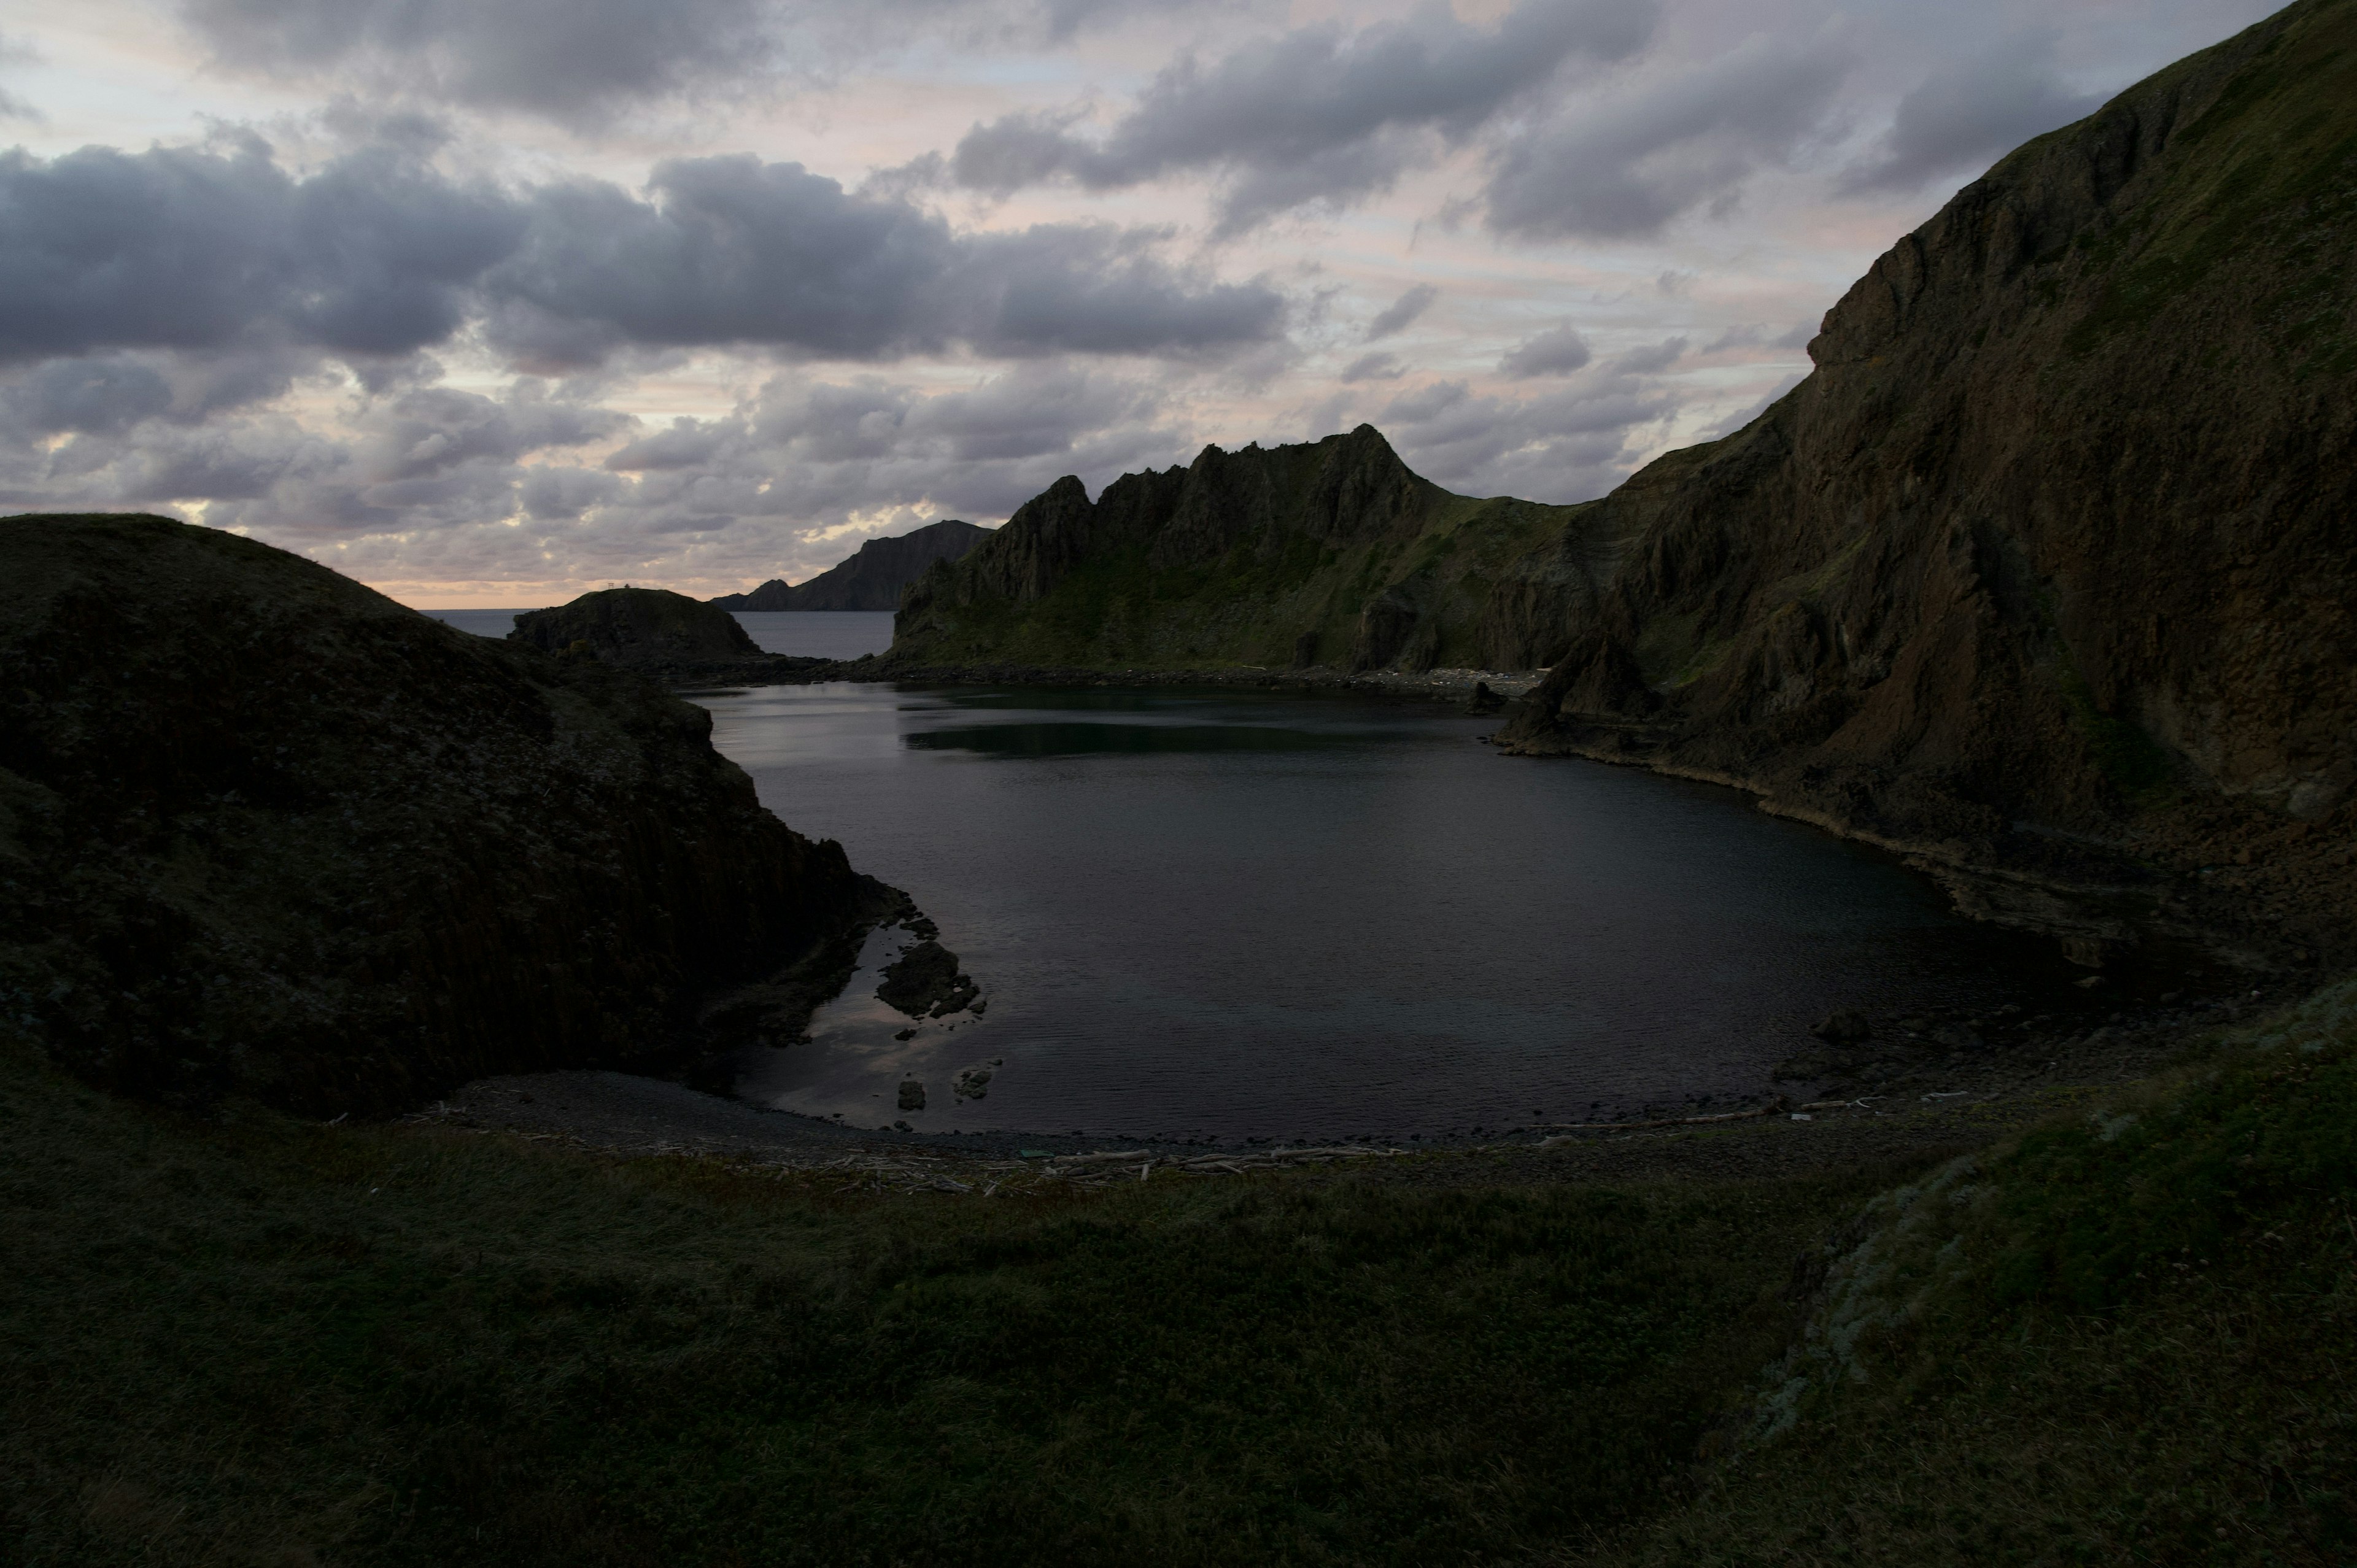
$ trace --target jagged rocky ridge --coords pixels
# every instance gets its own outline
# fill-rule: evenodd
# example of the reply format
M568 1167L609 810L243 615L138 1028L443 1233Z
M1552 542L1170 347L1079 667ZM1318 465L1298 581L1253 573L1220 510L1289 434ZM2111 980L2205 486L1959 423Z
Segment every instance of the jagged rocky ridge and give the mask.
M759 611L893 611L899 607L903 591L936 562L960 560L995 531L956 520L944 520L901 535L866 541L850 558L799 585L787 585L781 578L766 581L749 593L720 596L706 602L724 609Z
M905 667L978 664L1070 668L1536 668L1566 646L1568 612L1588 589L1581 566L1547 548L1577 510L1454 496L1411 472L1375 429L1366 426L1317 443L1231 451L1208 446L1189 467L1123 476L1092 502L1077 478L1063 478L962 561L937 564L910 587L896 619L891 660Z
M810 966L838 969L858 922L899 906L899 897L853 872L839 844L799 836L759 805L748 778L709 746L710 716L630 671L462 634L298 557L216 531L144 517L19 517L0 523L0 1014L85 1075L125 1091L198 1099L233 1090L318 1114L402 1106L489 1072L618 1064L753 1038L790 1038L816 996Z

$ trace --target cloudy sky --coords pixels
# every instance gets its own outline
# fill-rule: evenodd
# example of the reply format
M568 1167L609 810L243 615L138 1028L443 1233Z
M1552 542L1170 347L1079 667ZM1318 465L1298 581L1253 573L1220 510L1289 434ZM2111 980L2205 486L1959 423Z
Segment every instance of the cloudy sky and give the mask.
M708 594L810 575L871 537L950 516L992 524L1065 472L1096 489L1124 470L1186 462L1206 443L1298 441L1372 421L1419 471L1458 491L1568 501L1598 495L1650 456L1732 428L1803 372L1814 323L1867 263L2005 150L2273 9L2267 0L12 0L0 25L0 510L162 510L295 548L416 606L536 606L621 580Z

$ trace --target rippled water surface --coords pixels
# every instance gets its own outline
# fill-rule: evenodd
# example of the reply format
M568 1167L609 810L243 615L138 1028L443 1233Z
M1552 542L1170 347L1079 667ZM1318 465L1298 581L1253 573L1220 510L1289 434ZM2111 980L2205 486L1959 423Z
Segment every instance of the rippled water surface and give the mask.
M813 1043L749 1054L737 1092L759 1102L868 1126L890 1123L904 1076L928 1085L914 1127L1239 1138L1447 1133L1757 1092L1829 1009L1964 1006L2050 1000L2065 976L2040 948L1955 918L1933 887L1878 854L1760 813L1738 793L1596 764L1503 759L1475 740L1496 724L1439 708L1318 695L1087 690L918 690L845 684L699 696L716 715L715 744L752 772L765 802L802 832L842 839L857 866L910 892L987 993L986 1016L893 1038L911 1024L874 999L875 974L906 934L872 938L861 975L814 1023ZM1002 1059L983 1101L952 1097L958 1069Z

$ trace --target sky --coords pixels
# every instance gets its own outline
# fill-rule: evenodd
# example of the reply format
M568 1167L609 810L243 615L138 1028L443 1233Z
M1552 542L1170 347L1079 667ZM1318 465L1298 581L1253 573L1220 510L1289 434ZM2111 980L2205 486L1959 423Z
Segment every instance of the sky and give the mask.
M0 510L152 510L299 552L419 607L542 606L623 581L705 596L814 575L873 538L952 516L992 526L1065 473L1097 489L1122 472L1188 463L1204 446L1308 440L1372 422L1418 472L1457 492L1569 503L1601 494L1653 456L1736 429L1804 373L1817 322L1870 262L2006 151L2274 8L2240 0L11 0L0 31Z

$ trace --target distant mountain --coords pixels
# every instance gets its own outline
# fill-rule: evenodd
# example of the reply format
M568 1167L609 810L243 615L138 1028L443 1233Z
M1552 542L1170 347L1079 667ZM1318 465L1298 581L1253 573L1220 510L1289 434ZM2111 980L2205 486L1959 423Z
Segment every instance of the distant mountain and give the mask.
M801 610L891 611L898 608L903 589L938 561L958 561L994 531L957 520L946 520L899 536L866 541L853 556L801 585L790 585L779 578L769 581L748 594L721 596L707 602L725 610Z

